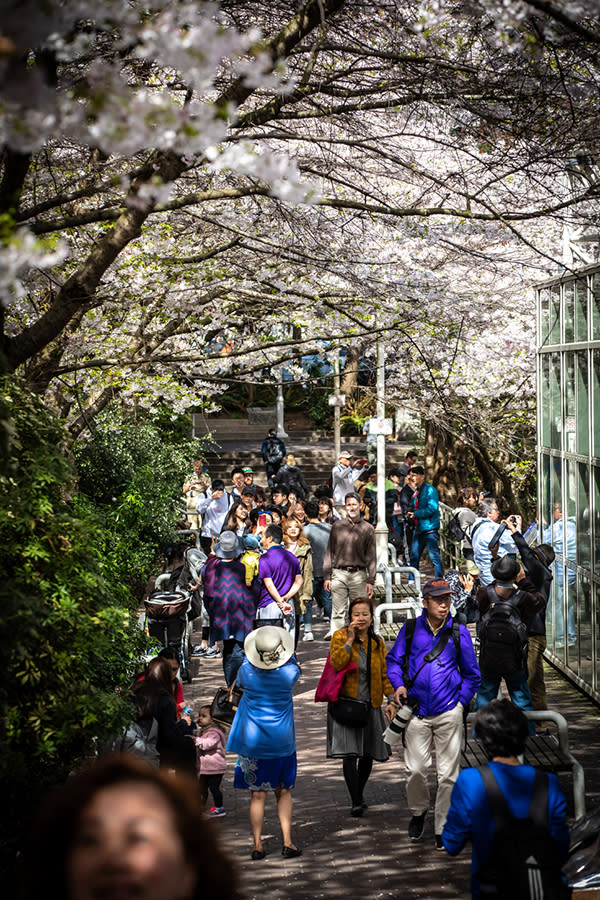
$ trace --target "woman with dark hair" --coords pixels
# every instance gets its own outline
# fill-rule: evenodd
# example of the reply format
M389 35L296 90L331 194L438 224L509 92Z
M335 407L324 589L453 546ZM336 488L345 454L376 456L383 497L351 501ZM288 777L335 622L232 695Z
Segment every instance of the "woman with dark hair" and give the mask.
M241 538L245 534L248 523L248 511L245 505L240 501L236 501L231 507L228 514L222 529L222 533L225 531L232 531Z
M157 657L149 663L144 679L136 682L133 687L133 692L139 719L156 718L158 725L157 749L160 757L160 765L172 768L181 768L193 774L195 770L195 752L192 743L186 737L183 731L184 726L177 723L177 710L174 692L172 667L168 659Z
M309 521L306 513L306 501L298 499L292 502L292 495L288 495L289 506L288 511L288 518L291 516L295 517L303 527Z
M323 522L331 525L335 520L333 506L333 502L330 497L323 496L318 498L317 502L318 504L318 518L319 522Z
M490 777L496 782L513 816L518 819L526 818L529 813L537 774L534 768L520 761L529 732L528 721L523 712L506 699L492 701L478 711L475 721L475 733L490 758L484 773L475 768L461 770L452 792L450 809L442 832L442 841L446 850L453 856L458 854L470 838L473 843L471 873L472 898L495 896L500 898L505 896L499 889L499 873L486 866L491 856L495 825L484 780ZM555 845L555 856L558 868L566 858L569 845L569 830L566 823L566 803L557 778L552 774L541 774L547 781L547 826Z
M349 625L333 633L330 646L329 659L334 669L341 672L351 660L356 666L346 674L340 691L341 695L367 702L369 707L367 724L363 727L351 727L335 720L332 703L328 705L327 724L327 758L342 758L344 778L351 800L351 816L361 817L366 807L363 794L372 769L373 760L385 762L390 756L390 751L382 736L386 726L382 706L385 694L388 699L385 716L390 722L395 714L397 707L393 700L394 690L387 675L385 658L386 650L383 639L375 635L373 628L373 602L364 596L352 600L349 609Z
M134 896L139 900L235 900L239 897L233 863L222 850L215 831L206 820L196 782L183 776L168 774L124 754L104 758L90 768L73 776L43 804L25 853L25 900L37 900L45 895L66 900L92 900Z

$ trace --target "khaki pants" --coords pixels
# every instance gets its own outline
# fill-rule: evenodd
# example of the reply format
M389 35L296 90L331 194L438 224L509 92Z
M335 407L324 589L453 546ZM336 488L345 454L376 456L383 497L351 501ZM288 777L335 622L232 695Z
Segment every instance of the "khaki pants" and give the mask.
M455 708L437 716L420 718L413 716L406 729L406 743L404 757L407 774L407 802L412 815L421 815L429 809L430 799L428 781L428 771L432 764L432 750L435 749L438 786L434 814L434 828L436 836L441 834L450 804L451 791L459 773L460 759L464 733L462 704L458 703Z
M546 647L546 637L543 635L530 635L528 638L528 657L527 661L528 673L528 683L531 695L532 705L535 710L544 710L548 709L548 704L544 679L543 660L543 654Z
M331 635L346 624L347 612L350 600L365 595L367 580L367 571L362 569L357 572L350 572L333 567L332 572L331 586L332 606L330 629Z

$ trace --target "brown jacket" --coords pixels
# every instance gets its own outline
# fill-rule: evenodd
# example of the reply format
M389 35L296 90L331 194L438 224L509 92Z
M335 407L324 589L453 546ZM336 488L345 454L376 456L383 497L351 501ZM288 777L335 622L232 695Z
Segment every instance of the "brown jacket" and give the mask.
M371 642L371 704L375 709L383 705L384 696L393 695L394 690L387 675L385 658L386 654L385 643L381 637L374 636ZM348 635L347 628L342 628L335 632L332 637L329 654L331 664L336 671L343 669L350 659L358 666L359 650L359 641L355 640L352 646L350 655L345 645ZM356 698L358 694L358 669L354 669L345 675L340 694ZM366 637L363 643L365 654L368 648Z

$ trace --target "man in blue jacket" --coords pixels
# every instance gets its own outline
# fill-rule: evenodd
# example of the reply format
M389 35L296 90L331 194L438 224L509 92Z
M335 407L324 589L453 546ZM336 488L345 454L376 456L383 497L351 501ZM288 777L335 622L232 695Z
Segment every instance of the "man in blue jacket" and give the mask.
M439 547L439 530L440 524L439 501L438 493L434 486L425 480L425 473L422 466L418 465L413 467L409 470L414 477L414 484L417 488L413 500L413 510L406 515L416 524L412 546L410 552L410 564L418 570L420 557L426 547L433 566L435 578L443 578L443 567Z
M428 770L432 762L432 752L435 748L438 786L434 816L435 847L443 851L441 835L449 807L452 788L458 776L464 729L463 712L474 696L480 683L480 674L470 635L465 625L454 626L450 613L451 589L444 579L433 579L423 586L423 611L413 626L405 623L386 659L388 675L395 690L395 701L401 706L409 696L417 705L405 731L405 764L407 772L407 800L412 816L408 829L409 838L414 842L422 839L426 814L429 808ZM428 653L436 658L427 659Z

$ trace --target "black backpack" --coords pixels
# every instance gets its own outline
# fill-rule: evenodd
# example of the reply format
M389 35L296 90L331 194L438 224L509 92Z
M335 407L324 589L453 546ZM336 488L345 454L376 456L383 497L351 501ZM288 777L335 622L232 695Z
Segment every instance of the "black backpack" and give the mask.
M520 819L513 816L494 774L487 764L479 768L494 821L494 832L490 855L487 862L478 874L481 887L481 896L502 900L565 900L569 895L557 858L556 845L547 827L548 811L548 779L546 773L536 772L531 802L527 818Z
M271 439L268 444L266 450L266 461L270 463L275 463L282 459L284 455L279 440Z
M487 589L490 605L481 618L480 627L480 655L479 662L481 670L493 675L510 675L522 670L526 664L527 652L527 628L520 615L517 605L524 592L518 589L506 601L499 597L493 586L489 585Z
M468 536L459 523L458 514L454 514L447 524L447 532L449 539L456 543L459 543L466 539Z

